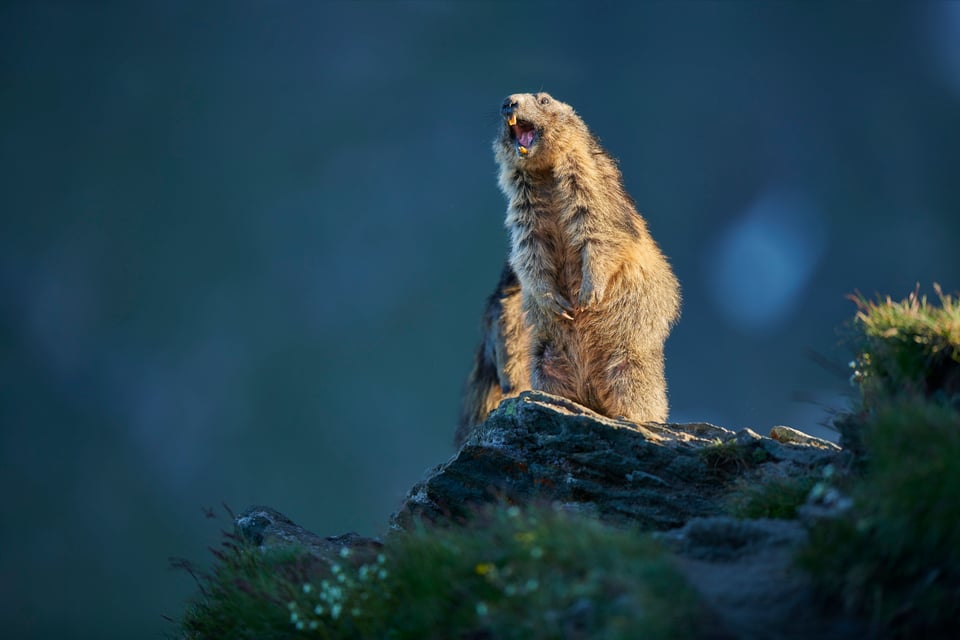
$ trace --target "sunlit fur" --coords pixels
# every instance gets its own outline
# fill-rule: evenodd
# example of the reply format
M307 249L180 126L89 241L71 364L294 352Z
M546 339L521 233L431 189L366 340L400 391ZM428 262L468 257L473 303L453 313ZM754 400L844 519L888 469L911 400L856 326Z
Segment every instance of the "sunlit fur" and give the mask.
M519 280L526 321L530 334L529 348L531 387L572 399L603 414L639 422L667 420L668 410L663 357L664 342L680 311L679 283L623 187L620 171L572 108L544 93L511 95L506 103L516 103L514 114L537 129L537 138L526 155L519 155L505 123L493 145L499 170L499 185L508 200L506 224L510 237L509 263Z

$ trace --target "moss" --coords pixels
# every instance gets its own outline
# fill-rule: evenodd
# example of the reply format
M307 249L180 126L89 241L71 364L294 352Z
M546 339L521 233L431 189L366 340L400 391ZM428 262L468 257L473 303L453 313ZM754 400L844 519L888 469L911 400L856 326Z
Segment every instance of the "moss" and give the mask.
M591 518L544 509L525 510L503 506L477 513L467 527L436 528L423 526L388 538L380 557L354 560L349 554L334 566L298 550L264 553L228 538L211 574L199 577L202 589L183 618L182 629L186 638L290 638L305 635L322 638L542 638L571 637L614 638L695 638L702 629L697 598L655 542L645 535L604 526Z
M764 518L787 519L795 518L797 508L805 502L816 481L813 476L796 475L757 482L739 481L726 499L726 510L736 518Z
M850 610L865 614L887 635L900 637L947 633L960 615L960 502L955 491L960 485L960 412L948 406L917 399L899 401L876 411L862 424L866 457L864 474L852 491L856 506L847 517L821 522L811 532L809 545L801 552L800 561L813 575L822 594Z

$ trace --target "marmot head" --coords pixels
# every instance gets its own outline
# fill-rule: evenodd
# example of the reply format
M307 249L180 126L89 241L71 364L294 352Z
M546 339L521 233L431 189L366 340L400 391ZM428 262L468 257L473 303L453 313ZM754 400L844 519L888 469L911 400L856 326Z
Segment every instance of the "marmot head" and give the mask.
M501 108L503 123L494 142L494 149L497 160L502 166L515 165L526 169L545 168L552 164L553 152L569 147L569 136L587 132L584 125L571 106L553 98L549 94L541 92L534 94L512 94L503 101Z

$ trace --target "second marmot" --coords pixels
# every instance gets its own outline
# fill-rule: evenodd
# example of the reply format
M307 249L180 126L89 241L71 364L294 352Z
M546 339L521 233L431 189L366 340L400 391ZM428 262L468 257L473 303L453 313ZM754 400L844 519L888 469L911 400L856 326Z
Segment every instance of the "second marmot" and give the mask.
M506 223L510 238L509 264L519 283L525 331L495 332L494 340L525 340L524 349L480 349L478 366L485 352L501 359L490 363L502 376L503 371L529 370L530 387L565 397L610 417L624 417L634 422L665 421L668 414L663 348L670 329L679 316L680 298L678 281L623 186L620 171L572 107L544 93L511 95L501 104L504 123L493 145L499 169L499 187L508 199ZM484 419L491 406L472 406L485 391L471 388L488 383L475 369L470 378L458 442L466 437L469 423ZM502 359L507 350L529 360L519 365Z

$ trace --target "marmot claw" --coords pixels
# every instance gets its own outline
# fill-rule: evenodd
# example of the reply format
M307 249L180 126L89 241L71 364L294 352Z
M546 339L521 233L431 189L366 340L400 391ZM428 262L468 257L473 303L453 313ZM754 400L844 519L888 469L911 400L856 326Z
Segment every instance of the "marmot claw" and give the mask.
M544 292L541 297L545 306L556 314L568 320L573 320L573 314L575 310L571 304L562 295L549 292Z

